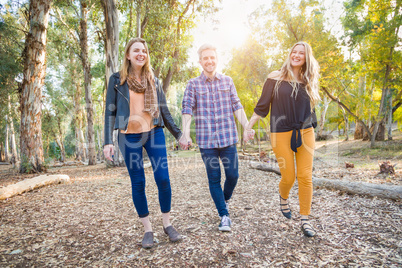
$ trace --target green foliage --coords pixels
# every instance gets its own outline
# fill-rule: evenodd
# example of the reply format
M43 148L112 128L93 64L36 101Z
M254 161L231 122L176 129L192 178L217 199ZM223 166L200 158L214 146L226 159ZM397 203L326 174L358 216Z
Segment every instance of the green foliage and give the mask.
M27 5L22 3L14 3L10 1L3 5L0 5L0 108L0 128L3 129L0 136L0 142L4 142L5 137L4 133L6 123L10 123L6 120L12 118L14 124L14 128L17 135L19 130L19 117L20 117L18 109L19 94L18 89L19 84L17 81L22 81L23 62L24 38L26 30L26 17ZM9 103L10 101L11 111L9 108Z
M28 159L26 156L27 155L22 155L21 158L21 173L25 173L29 174L34 172L35 169L34 169L33 165Z
M146 25L142 36L148 43L153 67L157 76L164 81L170 68L173 68L173 75L172 82L184 82L187 77L181 74L188 60L188 51L192 44L193 39L191 31L196 25L200 17L210 15L217 11L216 5L216 1L211 0L193 1L176 1L157 0L153 1L121 1L119 4L119 9L122 13L122 18L127 18L122 25L120 34L119 54L121 58L126 42L136 35L136 19L137 9L141 7L141 22Z
M229 63L227 68L222 71L233 79L238 94L247 116L250 117L253 113L254 108L259 100L262 90L263 85L268 75L269 71L274 71L268 69L267 63L268 57L265 48L250 36L243 47L232 50L232 58ZM268 119L264 119L262 124L267 125Z
M350 50L358 54L359 58L358 60L360 67L358 71L360 77L365 77L369 90L366 94L375 96L370 100L375 102L375 108L368 114L371 116L379 116L374 120L381 120L385 115L385 111L392 108L385 104L391 94L390 89L394 91L394 96L400 96L402 91L401 82L401 69L398 67L402 65L401 46L401 38L399 33L402 22L401 5L401 1L371 0L349 0L344 3L346 14L343 19L343 23L345 30L344 42L350 46ZM394 97L394 104L401 100Z
M310 44L313 50L313 53L320 65L320 86L325 88L334 93L341 92L344 88L342 79L346 79L347 75L345 71L346 64L338 41L327 28L327 20L325 16L325 10L319 1L308 1L302 0L296 5L294 1L274 0L268 9L261 8L255 11L250 18L250 24L253 30L253 38L264 47L264 52L268 55L266 59L269 72L279 69L288 55L290 48L297 42L304 41ZM329 109L330 114L326 116L332 120L338 121L343 119L342 114L339 114L337 109ZM324 108L321 102L315 109L319 116ZM248 100L250 97L243 97L242 101ZM244 65L250 64L247 61Z
M352 57L345 59L341 50L341 44L328 29L328 17L321 1L313 0L290 1L274 0L268 8L261 7L253 13L249 21L253 33L242 47L233 50L231 60L223 72L232 77L247 115L250 117L259 98L265 79L270 72L280 68L291 46L298 41L305 41L311 44L315 56L320 64L321 72L320 84L349 107L351 111L366 121L372 121L377 115L382 101L392 93L394 107L402 99L402 56L400 31L401 19L401 1L371 0L345 0L345 15L342 21L344 28L343 44L349 48ZM136 35L136 10L140 10L140 23L144 25L143 36L149 44L152 64L157 75L163 82L171 69L173 75L167 97L170 110L176 123L181 126L181 102L186 82L191 78L199 75L199 67L188 65L188 52L193 42L192 31L202 18L211 18L217 10L215 0L190 1L142 0L126 1L116 1L119 12L120 29L119 56L121 62L125 43ZM43 90L42 133L46 157L60 158L60 149L55 141L62 134L67 158L75 155L74 93L81 89L80 104L85 105L80 47L78 42L80 26L80 0L66 1L54 0L48 29L46 85ZM22 76L24 40L27 24L28 1L9 1L0 6L0 127L4 134L6 115L11 115L17 133L19 128L18 95L17 88ZM101 1L88 0L88 26L95 130L102 134L105 90L105 67L104 52L105 24ZM328 108L326 125L330 131L343 125L343 112L333 103ZM394 112L394 118L402 130L402 108ZM167 144L174 144L174 138L167 133ZM323 111L323 105L319 104L316 108L318 115ZM11 99L11 111L7 108L9 94ZM263 120L262 127L266 128L268 120ZM195 142L195 132L191 131L192 138ZM33 167L22 167L32 172ZM0 143L5 138L0 134ZM384 95L384 88L390 93Z

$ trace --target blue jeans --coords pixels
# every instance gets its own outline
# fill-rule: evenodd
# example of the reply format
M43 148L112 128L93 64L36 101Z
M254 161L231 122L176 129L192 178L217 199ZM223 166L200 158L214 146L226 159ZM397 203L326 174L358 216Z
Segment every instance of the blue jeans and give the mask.
M203 160L206 167L207 174L209 183L209 187L211 195L214 201L216 207L220 216L229 215L229 213L226 207L225 201L227 201L231 198L239 177L238 170L238 157L236 145L235 144L230 146L222 148L204 149L200 148L201 155ZM222 191L221 182L221 171L220 167L219 158L221 159L224 168L226 179L224 184L224 188Z
M166 151L165 138L162 127L157 127L148 132L136 134L127 134L119 133L119 147L125 160L131 181L132 191L132 196L135 207L140 218L145 217L149 215L148 207L145 192L145 176L143 164L143 148L145 148L153 168L154 178L158 188L158 193L159 201L162 213L170 212L171 206L171 189L168 168L167 155Z

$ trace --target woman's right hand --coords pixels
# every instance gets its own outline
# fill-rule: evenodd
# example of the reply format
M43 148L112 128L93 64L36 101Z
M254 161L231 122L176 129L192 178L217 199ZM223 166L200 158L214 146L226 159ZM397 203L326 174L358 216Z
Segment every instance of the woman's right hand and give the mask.
M112 144L107 144L109 145L105 145L103 149L104 155L107 160L112 161L113 161L114 151L114 145Z

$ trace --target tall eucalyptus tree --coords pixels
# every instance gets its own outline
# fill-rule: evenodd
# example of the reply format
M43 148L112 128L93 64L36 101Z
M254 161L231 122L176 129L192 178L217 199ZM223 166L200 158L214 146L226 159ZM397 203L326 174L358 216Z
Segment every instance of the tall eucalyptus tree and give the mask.
M46 69L46 40L48 21L50 8L52 0L31 0L29 7L29 23L30 27L26 39L24 53L25 57L23 77L21 97L21 126L20 130L21 134L21 159L20 172L42 172L45 168L43 162L44 162L42 142L41 122L42 88L44 84Z

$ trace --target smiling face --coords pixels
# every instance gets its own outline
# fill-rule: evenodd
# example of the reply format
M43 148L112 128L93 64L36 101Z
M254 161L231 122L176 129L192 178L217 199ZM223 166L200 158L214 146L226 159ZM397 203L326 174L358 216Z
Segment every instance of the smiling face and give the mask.
M216 70L217 66L217 60L216 51L211 49L207 49L203 51L202 50L201 56L199 61L203 69L204 73L207 77L213 78L215 75Z
M135 42L130 47L126 56L129 61L130 61L131 65L134 69L140 70L147 62L148 60L148 56L147 51L143 43L139 42Z
M291 67L296 68L301 68L306 61L306 57L305 52L306 54L305 47L302 45L296 45L293 49L290 56L290 61Z

